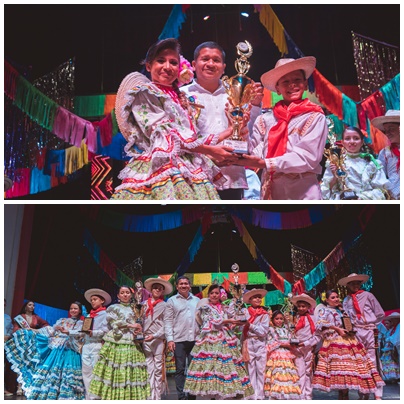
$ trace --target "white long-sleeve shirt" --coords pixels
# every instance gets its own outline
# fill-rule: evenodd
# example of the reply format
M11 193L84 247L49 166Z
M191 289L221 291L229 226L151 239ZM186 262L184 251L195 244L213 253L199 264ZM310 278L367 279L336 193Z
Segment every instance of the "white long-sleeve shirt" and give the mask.
M190 293L186 299L179 293L168 299L164 316L165 330L165 334L167 342L172 342L195 341L196 337L199 332L199 328L195 318L196 311L196 307L200 299Z
M191 96L195 98L195 103L205 106L201 110L196 122L198 130L205 140L205 143L214 145L218 143L218 134L222 132L229 126L227 117L225 111L225 106L228 101L228 95L221 81L214 94L200 86L195 80L189 85L180 88L189 97ZM216 186L218 190L233 189L248 189L245 168L241 166L232 165L227 167L221 167L221 171L227 181ZM250 122L254 122L257 117L262 111L258 106L253 106L251 110Z

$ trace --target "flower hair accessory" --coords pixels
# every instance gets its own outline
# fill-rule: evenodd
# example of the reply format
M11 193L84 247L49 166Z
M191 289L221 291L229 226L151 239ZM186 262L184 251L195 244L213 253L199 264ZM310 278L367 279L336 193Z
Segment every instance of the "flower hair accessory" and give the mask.
M186 59L181 55L180 56L180 65L178 78L179 84L180 86L188 84L193 80L194 76L194 70L189 61Z
M321 301L323 301L323 303L326 299L326 292L322 292L321 295Z

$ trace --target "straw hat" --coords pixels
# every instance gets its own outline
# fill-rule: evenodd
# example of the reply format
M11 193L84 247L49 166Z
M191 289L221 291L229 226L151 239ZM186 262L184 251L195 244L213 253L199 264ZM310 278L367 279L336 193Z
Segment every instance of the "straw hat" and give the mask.
M375 118L371 121L371 124L380 130L384 130L383 124L388 123L400 123L400 111L398 110L388 110L384 116L380 116Z
M308 79L314 71L316 64L316 57L308 56L297 59L289 58L285 58L279 59L275 66L275 68L265 73L261 77L261 81L263 86L273 92L276 92L276 85L280 78L289 73L293 71L299 70L303 70L305 73L305 78Z
M290 299L293 304L296 305L298 301L303 301L309 304L311 308L315 308L317 304L315 300L311 297L308 295L304 293L302 293L302 294L294 296Z
M369 276L364 274L359 274L353 273L343 278L338 281L338 284L342 286L346 286L349 282L358 281L362 281L360 282L365 283L369 278Z
M84 294L85 299L90 303L91 303L91 298L93 295L97 295L102 297L105 300L104 305L104 306L108 306L111 302L112 301L111 297L108 293L101 289L95 288L94 288L86 291Z
M149 83L150 81L147 77L142 74L138 72L132 72L125 77L122 81L119 87L116 98L115 107L115 112L116 118L120 131L125 138L128 139L131 133L131 129L130 125L128 121L128 116L130 111L124 111L125 105L127 104L128 100L126 93L136 87Z
M255 289L255 288L243 294L243 300L245 303L249 303L250 298L256 295L260 295L263 299L267 293L267 290L263 289Z
M171 283L159 277L155 278L149 278L144 282L144 286L150 293L152 289L152 285L156 283L161 285L164 287L163 294L163 295L167 295L172 293L173 289L173 287Z
M392 313L385 317L384 318L383 320L389 320L398 319L399 321L400 317L400 313L398 312L392 312Z

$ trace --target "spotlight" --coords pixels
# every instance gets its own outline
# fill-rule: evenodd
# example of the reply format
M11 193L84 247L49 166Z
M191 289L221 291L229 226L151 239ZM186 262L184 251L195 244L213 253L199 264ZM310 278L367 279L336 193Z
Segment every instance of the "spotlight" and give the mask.
M210 15L208 15L204 17L203 20L206 21L210 18Z
M237 233L237 232L234 228L232 231L233 233Z
M241 16L248 18L249 16L250 15L246 12L241 12Z

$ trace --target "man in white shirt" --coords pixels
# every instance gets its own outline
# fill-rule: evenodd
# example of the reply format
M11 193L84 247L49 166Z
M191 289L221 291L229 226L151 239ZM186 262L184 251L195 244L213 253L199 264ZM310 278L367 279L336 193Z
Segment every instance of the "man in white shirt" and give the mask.
M186 276L180 276L176 282L177 294L168 299L164 316L165 328L165 334L169 350L174 352L176 369L175 376L176 389L180 400L189 399L196 399L196 396L187 395L183 392L186 377L185 372L187 359L189 364L191 360L191 351L195 343L196 336L199 331L198 325L195 318L197 302L200 300L190 292L191 288L190 281Z
M228 95L220 79L224 73L226 65L225 62L225 53L222 47L214 42L204 42L195 49L192 64L195 70L196 78L190 85L181 88L187 96L192 98L192 102L203 106L197 117L197 129L205 139L205 143L214 145L224 140L217 135L225 130L229 125L229 121L227 117L225 107L228 100ZM246 175L245 168L241 166L231 165L221 167L222 173L227 180L224 184L218 185L217 190L222 200L242 200L244 189L248 189L248 185ZM261 113L261 103L263 96L263 89L260 83L254 83L255 98L251 102L252 106L251 113L250 122L254 122L255 118Z

